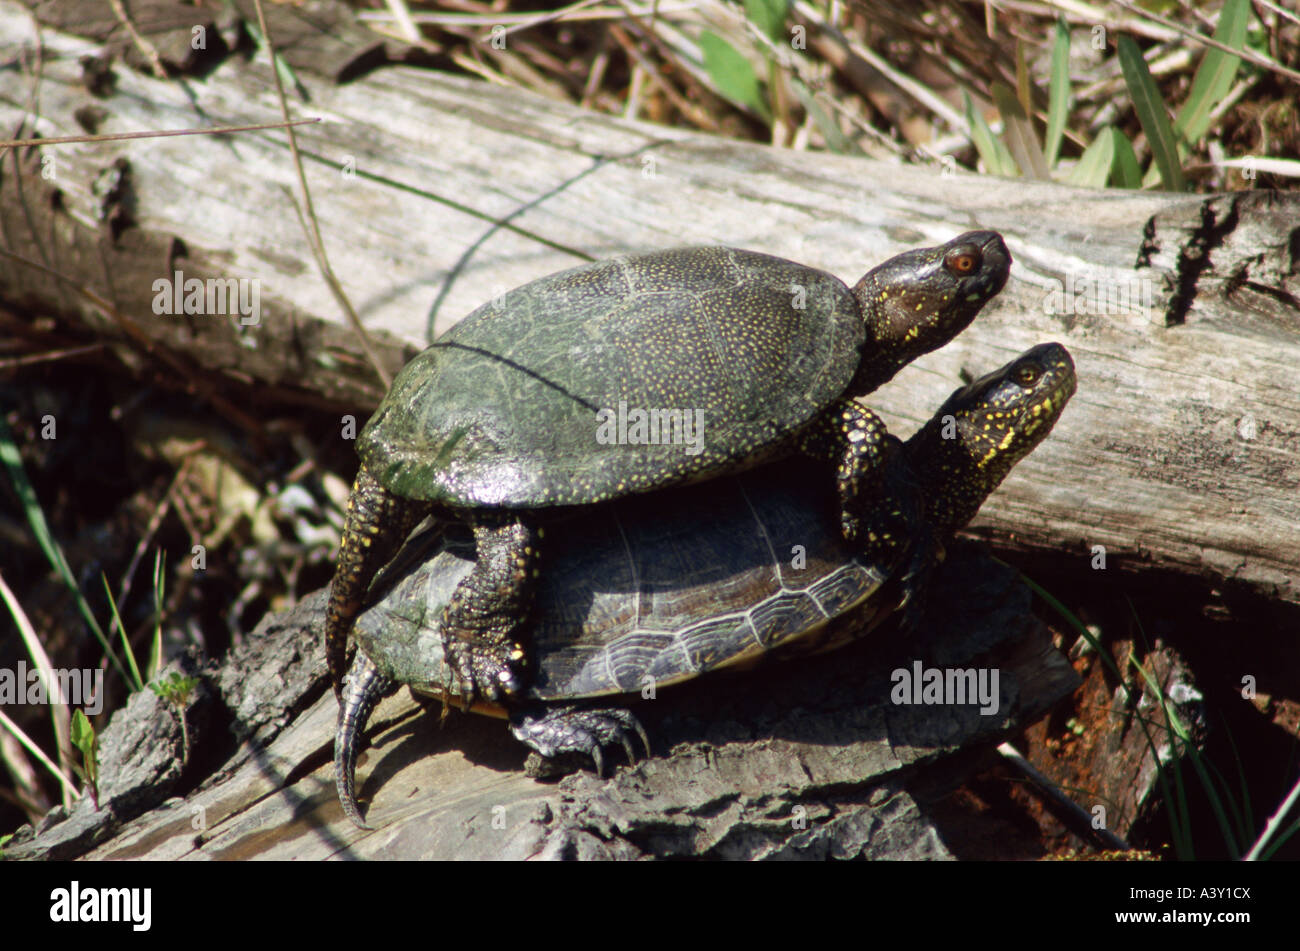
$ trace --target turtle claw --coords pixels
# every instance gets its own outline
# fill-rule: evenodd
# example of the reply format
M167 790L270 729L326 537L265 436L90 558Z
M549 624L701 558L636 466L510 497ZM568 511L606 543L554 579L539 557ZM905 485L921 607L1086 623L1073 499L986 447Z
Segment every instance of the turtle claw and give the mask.
M651 744L647 735L638 720L633 717L633 724L638 735L642 742L647 759L652 756L652 751ZM632 762L634 758L629 755L629 762Z
M471 632L445 629L444 656L451 674L453 692L460 697L462 710L467 712L475 700L499 701L518 694L523 690L524 651L520 645L509 642L503 645L485 645L480 642L472 643L460 634L472 636Z
M629 764L636 762L635 750L631 741L633 735L639 736L649 755L650 744L642 727L631 712L620 708L596 709L569 706L533 712L519 712L511 716L512 734L548 761L567 753L585 754L593 760L598 775L604 777L604 759L602 748L615 743L621 744L627 755Z
M343 701L340 705L334 752L336 790L345 815L358 827L364 830L372 829L362 815L355 797L355 766L364 731L370 715L381 698L392 692L397 684L382 675L363 652L358 651L344 682Z

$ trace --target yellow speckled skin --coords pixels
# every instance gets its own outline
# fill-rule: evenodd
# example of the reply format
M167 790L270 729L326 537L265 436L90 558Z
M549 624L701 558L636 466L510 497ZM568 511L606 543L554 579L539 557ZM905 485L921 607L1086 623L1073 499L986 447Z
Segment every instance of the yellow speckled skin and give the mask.
M393 557L408 534L433 508L429 503L420 503L386 492L363 467L356 477L349 500L326 616L325 640L327 667L337 696L346 667L347 635L353 620L360 609L372 578Z
M990 492L1005 478L1012 466L1038 444L1055 423L1077 387L1073 362L1065 347L1051 342L1030 349L1006 366L954 392L937 413L909 442L927 447L925 452L916 452L913 467L919 485L949 485L947 492L930 494L928 520L941 532L950 532L970 521Z

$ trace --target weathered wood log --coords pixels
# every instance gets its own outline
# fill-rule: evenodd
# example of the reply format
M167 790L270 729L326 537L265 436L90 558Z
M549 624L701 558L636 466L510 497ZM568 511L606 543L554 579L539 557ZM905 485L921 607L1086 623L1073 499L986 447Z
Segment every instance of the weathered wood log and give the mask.
M1209 198L1080 189L901 168L837 156L787 152L594 115L530 95L449 76L396 67L344 86L313 85L313 101L299 111L329 120L299 130L306 170L331 259L391 370L406 353L498 291L590 258L689 242L723 242L787 256L853 278L888 254L978 226L1003 231L1016 258L1009 288L958 341L912 366L870 400L902 432L928 416L965 371L980 373L1044 338L1066 342L1079 362L1080 393L1050 441L1025 462L985 508L976 528L1006 544L1070 549L1106 568L1156 566L1241 583L1291 601L1300 600L1300 398L1293 369L1300 363L1300 272L1294 259L1298 204L1292 195L1247 194ZM17 312L52 313L120 342L124 358L140 363L148 340L179 355L167 372L183 378L194 365L369 407L382 393L314 267L292 200L293 177L282 132L49 147L11 157L0 194L4 248L41 267L0 262L0 303ZM103 108L102 133L271 120L279 114L263 64L231 61L182 89L118 67L115 94L99 100L79 85L76 55L94 45L45 30L46 57L40 82L13 69L0 73L0 121L47 136L78 133L85 106ZM176 276L258 281L259 319L163 314ZM33 34L25 13L2 0L0 32L15 39ZM117 319L50 272L56 271L114 305Z
M381 704L372 720L373 744L360 760L359 784L374 832L361 832L344 817L334 792L331 754L337 705L324 680L321 638L323 591L266 622L207 679L211 686L188 711L189 722L208 726L193 762L212 761L227 726L242 745L206 777L179 768L180 725L147 690L116 715L102 738L100 810L83 797L66 817L58 809L34 835L23 831L5 849L10 858L633 858L653 856L740 858L951 858L926 813L926 802L958 786L975 761L956 752L989 747L1038 718L1077 685L1079 678L1028 609L1030 595L1015 573L989 560L976 544L962 543L939 569L934 591L913 635L898 639L890 626L834 653L663 689L653 701L634 701L656 755L604 778L583 771L552 785L532 780L521 770L526 752L497 720L454 713L440 730L438 709L420 709L405 691ZM925 668L975 668L997 672L996 706L899 702L894 673L919 663Z

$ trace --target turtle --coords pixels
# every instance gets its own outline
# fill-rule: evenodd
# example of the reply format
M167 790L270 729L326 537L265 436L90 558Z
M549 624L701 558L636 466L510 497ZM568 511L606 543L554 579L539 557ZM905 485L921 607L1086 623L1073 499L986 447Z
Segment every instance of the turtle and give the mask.
M998 233L973 230L937 247L906 251L871 270L852 289L830 273L758 252L716 246L675 248L596 262L532 281L473 311L405 366L357 439L360 466L351 492L328 607L325 637L327 667L340 698L349 629L374 576L426 515L467 523L473 533L478 558L447 603L442 628L446 653L467 702L517 693L525 683L525 636L544 529L537 513L550 508L589 504L728 474L800 451L837 461L843 532L852 541L861 527L858 496L870 496L884 424L851 397L871 392L911 359L949 341L1006 284L1011 257Z
M1032 348L1000 369L956 390L930 421L905 443L886 433L882 480L863 539L851 546L838 529L838 500L811 460L795 458L703 483L549 513L548 522L558 530L539 589L533 630L535 662L527 692L499 701L475 700L472 710L508 718L512 734L548 761L564 754L587 754L603 775L602 747L618 741L633 761L632 738L638 737L649 755L650 744L632 712L603 700L668 685L767 656L790 656L833 649L867 634L900 608L905 631L926 580L950 536L968 522L1013 466L1047 436L1076 388L1074 365L1065 347L1052 342ZM430 550L419 535L385 573L382 597L356 619L356 654L346 679L335 744L336 786L346 815L366 829L354 797L354 768L360 737L376 701L401 684L446 702L460 687L443 649L443 609L474 564L474 541L449 525Z

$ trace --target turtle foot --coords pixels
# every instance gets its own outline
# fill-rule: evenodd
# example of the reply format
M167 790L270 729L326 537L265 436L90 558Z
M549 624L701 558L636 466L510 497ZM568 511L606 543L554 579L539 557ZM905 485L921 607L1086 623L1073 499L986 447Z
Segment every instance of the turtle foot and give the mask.
M442 642L445 660L455 682L450 685L460 696L465 710L478 698L496 701L519 694L523 690L527 654L519 638L526 633L537 571L535 539L541 535L519 513L475 512L469 518L475 540L476 556L473 570L460 580L442 614Z
M594 761L598 775L604 775L602 747L617 743L622 746L630 764L638 759L631 740L634 736L640 739L647 756L651 754L649 740L639 722L631 712L620 708L586 708L569 706L539 711L515 713L511 718L511 731L516 738L530 747L547 762L543 764L533 763L531 756L527 769L530 775L540 778L548 773L554 774L556 767L565 761L556 759L568 754L582 754Z
M467 710L477 698L498 701L519 694L524 686L524 670L526 654L521 645L511 642L502 644L486 643L480 640L472 642L459 636L455 629L444 629L444 655L454 679L453 688ZM467 630L464 635L473 636Z

